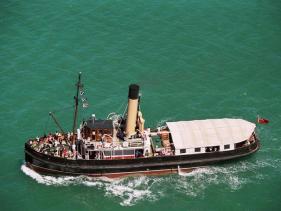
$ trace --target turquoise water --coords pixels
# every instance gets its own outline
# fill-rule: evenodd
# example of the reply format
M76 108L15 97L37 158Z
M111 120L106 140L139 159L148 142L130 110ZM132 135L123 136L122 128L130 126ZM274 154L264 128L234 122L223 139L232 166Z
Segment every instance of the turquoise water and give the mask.
M228 1L211 0L203 1L110 1L38 1L28 0L24 1L8 0L0 2L0 86L1 90L0 115L1 125L0 130L0 206L1 210L199 210L280 210L281 174L281 108L281 2L276 0ZM184 120L227 117L232 118L242 118L254 122L258 114L270 120L269 125L258 125L258 131L262 145L261 150L248 158L225 164L200 169L190 174L152 177L128 178L114 181L67 177L59 178L41 176L23 166L24 158L23 148L25 140L47 131L56 130L54 123L48 118L48 112L53 110L65 129L71 129L73 110L74 85L79 71L84 72L82 77L90 106L87 110L80 109L79 118L81 119L95 113L98 118L103 118L113 111L122 113L126 102L128 85L133 82L140 84L142 92L142 108L147 126L153 127L169 120Z

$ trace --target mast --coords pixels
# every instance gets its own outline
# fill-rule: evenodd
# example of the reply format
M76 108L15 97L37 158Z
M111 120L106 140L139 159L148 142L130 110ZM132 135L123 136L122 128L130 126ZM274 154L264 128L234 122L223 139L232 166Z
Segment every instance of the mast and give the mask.
M81 71L78 76L78 81L76 85L77 87L76 96L74 97L75 105L74 115L73 126L73 130L72 130L73 132L72 143L75 144L75 136L74 136L76 128L77 120L78 104L78 100L79 90L81 86L82 88L81 81Z
M55 123L58 127L62 133L62 134L66 134L65 133L58 121L52 112L49 112L50 117L51 116Z

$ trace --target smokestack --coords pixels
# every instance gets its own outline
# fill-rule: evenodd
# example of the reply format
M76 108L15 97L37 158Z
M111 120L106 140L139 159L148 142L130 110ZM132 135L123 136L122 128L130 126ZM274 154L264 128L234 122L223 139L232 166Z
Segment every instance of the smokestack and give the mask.
M135 134L136 122L137 118L138 106L139 90L139 86L136 84L132 84L129 86L128 101L127 119L126 124L126 136L129 137Z

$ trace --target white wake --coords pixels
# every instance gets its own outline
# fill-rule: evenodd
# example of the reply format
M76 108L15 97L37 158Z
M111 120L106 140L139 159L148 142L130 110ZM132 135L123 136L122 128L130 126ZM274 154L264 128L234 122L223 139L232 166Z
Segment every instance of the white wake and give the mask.
M63 176L59 177L49 176L39 174L26 166L24 163L21 167L21 169L25 174L41 184L48 185L59 186L80 185L84 185L90 187L94 187L105 191L105 196L109 197L113 196L118 197L121 199L120 205L125 206L131 206L135 204L139 201L143 199L152 200L156 200L157 196L151 191L151 188L155 182L160 181L159 179L155 179L143 176L141 177L128 178L116 179L110 179L105 177L103 178L94 178L83 176L76 177L68 176Z
M120 205L125 206L132 206L142 201L155 201L161 199L159 198L170 196L170 194L180 193L184 194L187 198L198 197L204 197L205 190L211 186L217 186L228 191L236 191L242 188L246 184L263 182L263 180L267 177L266 172L277 171L280 173L281 159L275 160L268 160L249 162L251 161L241 161L234 164L215 166L211 166L198 168L189 173L179 172L179 175L173 175L153 177L151 176L131 177L119 179L98 178L93 178L84 176L74 177L69 176L61 177L45 176L37 173L23 164L20 168L25 174L41 184L57 186L83 185L104 191L104 196L110 198L117 197L120 201Z

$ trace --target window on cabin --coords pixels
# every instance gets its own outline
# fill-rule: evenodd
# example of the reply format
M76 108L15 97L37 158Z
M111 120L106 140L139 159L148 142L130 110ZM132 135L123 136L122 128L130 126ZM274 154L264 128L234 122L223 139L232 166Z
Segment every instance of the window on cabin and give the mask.
M186 153L186 149L180 149L180 152L181 154Z
M134 150L124 150L123 153L125 155L134 155L135 154Z
M111 156L111 151L104 151L104 155L107 156Z
M199 147L197 148L195 148L195 152L201 152L201 148Z
M205 152L215 152L220 150L220 147L218 146L210 146L212 147L207 147L205 148Z
M212 148L212 151L216 152L214 151L220 151L220 146L215 146Z
M226 145L224 145L224 149L230 149L230 145L228 144Z
M244 146L246 143L246 141L243 141L235 144L235 148L239 148Z
M123 154L122 151L123 150L114 150L114 155L119 156Z

